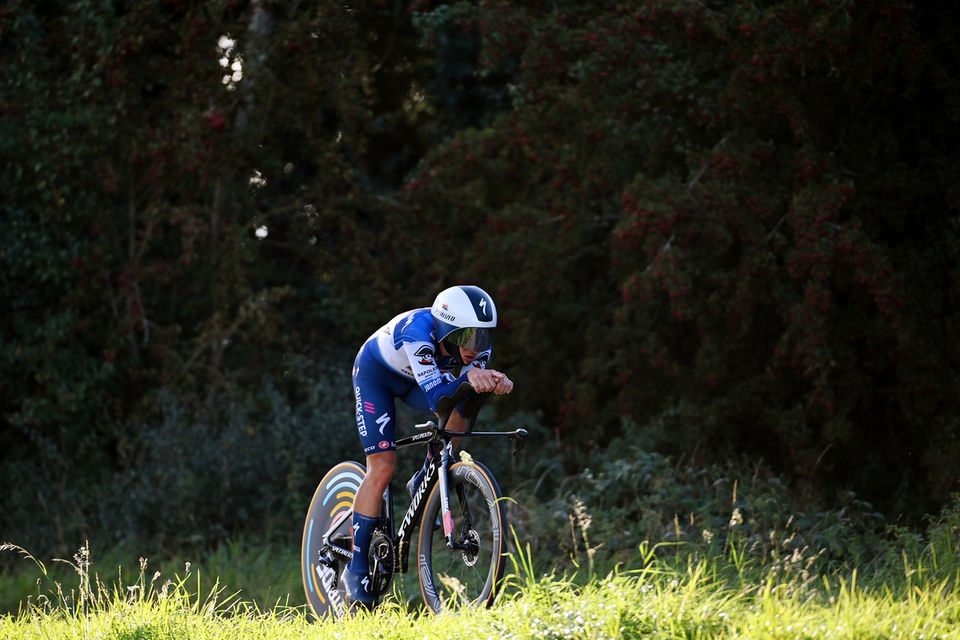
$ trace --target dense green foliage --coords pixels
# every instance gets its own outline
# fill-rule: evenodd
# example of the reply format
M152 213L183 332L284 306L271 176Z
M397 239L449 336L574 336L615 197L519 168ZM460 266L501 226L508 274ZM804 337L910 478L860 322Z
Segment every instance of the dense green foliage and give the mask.
M493 293L503 316L494 359L517 381L517 392L497 403L503 414L528 411L541 433L540 452L552 438L565 474L620 451L604 444L612 437L706 465L744 454L828 502L850 489L888 514L934 512L958 486L957 334L960 257L957 9L904 1L642 2L304 2L155 0L46 2L0 1L0 189L2 201L0 384L0 532L27 545L72 547L83 534L209 543L228 533L274 527L295 535L306 495L331 461L356 452L348 378L354 350L369 333L399 309L427 305L436 291L454 282L476 282Z

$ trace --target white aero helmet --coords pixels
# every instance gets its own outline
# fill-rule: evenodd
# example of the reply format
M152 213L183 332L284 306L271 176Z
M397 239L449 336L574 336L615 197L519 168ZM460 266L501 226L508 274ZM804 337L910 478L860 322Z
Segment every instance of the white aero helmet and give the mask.
M497 312L492 298L481 288L469 284L447 288L438 294L431 308L431 312L437 332L437 340L446 342L454 347L459 347L478 352L488 348L492 341L492 330L497 324ZM451 349L454 355L458 353L456 349Z

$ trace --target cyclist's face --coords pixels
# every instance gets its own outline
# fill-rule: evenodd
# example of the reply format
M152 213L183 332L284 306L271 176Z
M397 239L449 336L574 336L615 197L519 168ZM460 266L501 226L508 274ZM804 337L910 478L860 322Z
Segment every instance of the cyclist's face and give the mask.
M459 347L460 355L462 360L464 364L469 365L476 357L478 355L478 351L469 350L463 347Z

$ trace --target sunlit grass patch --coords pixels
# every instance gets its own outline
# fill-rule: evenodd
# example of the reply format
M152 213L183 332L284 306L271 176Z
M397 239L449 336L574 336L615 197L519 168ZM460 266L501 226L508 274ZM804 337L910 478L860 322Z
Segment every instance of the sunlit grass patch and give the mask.
M85 544L71 559L45 564L18 546L5 547L33 567L39 583L19 613L0 616L0 639L67 638L132 640L165 639L199 640L311 638L344 640L376 638L405 640L507 638L549 640L636 638L828 638L858 640L862 638L960 639L960 508L948 508L923 535L893 531L888 543L861 567L819 563L820 550L769 542L760 546L753 538L728 532L721 546L708 541L674 541L635 546L628 562L602 572L584 551L604 542L585 535L586 505L581 505L580 520L573 522L582 562L564 570L535 556L529 543L516 536L505 586L492 608L425 614L406 585L374 612L359 612L343 620L312 620L301 605L295 550L290 557L262 546L233 543L210 555L224 569L225 578L183 562L172 571L151 569L145 559L129 574L120 567L106 580L94 570L90 548ZM286 598L278 585L245 593L231 585L261 581L269 585L289 572L293 582ZM69 568L68 579L53 578L55 569Z
M217 591L216 584L203 596L183 582L153 580L143 575L130 589L103 591L91 598L88 606L36 607L20 615L0 618L0 637L15 639L26 638L181 639L335 638L339 640L378 638L421 639L533 638L541 640L647 638L957 638L960 621L960 596L954 583L933 580L905 589L901 586L878 588L859 586L855 576L827 578L803 591L772 582L738 586L712 578L719 573L709 560L703 559L680 567L656 561L646 569L605 575L579 585L569 577L517 575L493 609L475 609L434 615L409 612L404 606L391 602L373 612L360 612L344 620L312 622L299 608L258 609Z

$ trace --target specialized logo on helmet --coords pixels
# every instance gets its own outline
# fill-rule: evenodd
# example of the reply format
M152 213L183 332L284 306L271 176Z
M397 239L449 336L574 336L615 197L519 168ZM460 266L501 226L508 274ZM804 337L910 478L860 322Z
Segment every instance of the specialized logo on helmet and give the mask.
M465 286L462 289L476 312L476 318L489 321L494 319L495 309L492 301L484 291L478 287L472 286Z

